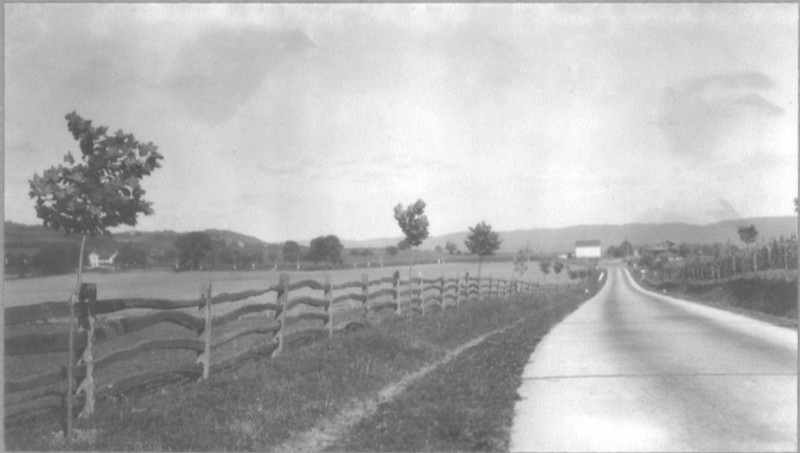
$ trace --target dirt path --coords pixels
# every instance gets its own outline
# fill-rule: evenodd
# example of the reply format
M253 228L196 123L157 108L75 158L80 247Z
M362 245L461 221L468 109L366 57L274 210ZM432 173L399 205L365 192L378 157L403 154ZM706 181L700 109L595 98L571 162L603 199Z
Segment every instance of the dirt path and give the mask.
M433 363L428 365L381 390L375 398L352 400L338 414L320 421L316 426L309 430L295 435L274 450L281 453L300 452L316 452L321 451L331 445L343 434L363 419L373 414L380 405L393 399L411 385L435 370L451 361L467 350L479 344L492 335L499 334L521 323L524 318L510 325L490 332L480 336L466 343L447 353L444 357Z

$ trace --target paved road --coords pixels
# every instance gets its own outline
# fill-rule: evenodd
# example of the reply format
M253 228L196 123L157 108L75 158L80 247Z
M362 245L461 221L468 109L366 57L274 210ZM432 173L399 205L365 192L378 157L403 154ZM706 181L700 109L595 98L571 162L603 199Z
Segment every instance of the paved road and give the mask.
M636 285L624 268L609 268L605 287L549 333L537 347L525 369L511 434L511 451L797 451L797 400L798 340L797 331L778 327L727 312L646 292Z

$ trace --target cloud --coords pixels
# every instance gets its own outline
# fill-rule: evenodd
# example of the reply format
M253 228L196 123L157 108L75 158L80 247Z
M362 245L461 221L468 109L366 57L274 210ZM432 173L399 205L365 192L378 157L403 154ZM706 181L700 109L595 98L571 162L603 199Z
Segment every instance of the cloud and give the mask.
M241 105L247 102L260 87L266 76L275 70L289 58L314 45L305 33L295 30L272 30L249 27L245 28L217 28L207 31L194 41L186 44L177 54L178 72L167 83L167 88L188 113L212 125L225 121L234 116Z
M747 115L765 118L775 117L783 114L784 110L765 99L758 91L768 90L774 86L773 80L764 74L756 72L737 72L689 79L665 89L662 98L661 112L658 124L664 134L673 153L682 156L693 156L697 158L707 158L714 154L721 142L735 131Z
M731 203L724 199L720 199L719 201L721 208L714 209L707 211L714 219L719 221L726 220L742 218L742 216L731 204Z
M754 93L750 93L735 100L734 103L751 109L755 112L764 114L770 116L778 116L784 114L784 109L780 108L759 95Z
M761 73L751 71L726 74L720 74L709 76L690 79L685 84L684 90L688 93L693 93L704 92L710 88L737 89L766 89L771 88L774 84L773 80Z

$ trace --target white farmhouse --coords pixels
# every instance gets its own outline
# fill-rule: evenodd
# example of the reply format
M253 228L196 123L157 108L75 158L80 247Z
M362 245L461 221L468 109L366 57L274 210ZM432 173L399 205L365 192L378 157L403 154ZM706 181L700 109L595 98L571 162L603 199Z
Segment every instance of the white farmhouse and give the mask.
M97 252L93 252L89 254L89 269L110 268L114 268L114 261L117 255L116 250L112 255L106 258L101 258Z
M575 258L600 258L602 253L601 243L600 240L578 240L575 244Z

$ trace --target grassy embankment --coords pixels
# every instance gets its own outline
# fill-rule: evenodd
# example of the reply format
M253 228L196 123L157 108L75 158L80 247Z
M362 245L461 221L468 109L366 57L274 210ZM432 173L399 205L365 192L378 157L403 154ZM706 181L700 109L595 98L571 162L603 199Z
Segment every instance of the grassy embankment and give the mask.
M646 288L671 295L683 299L723 309L766 321L777 325L798 328L798 271L786 272L768 271L755 274L750 274L726 279L719 282L660 281L644 280L638 277L636 271L631 274Z
M275 449L295 435L310 430L322 420L330 419L356 402L375 399L380 392L410 374L436 362L452 350L480 336L513 324L514 327L492 337L420 380L396 398L379 406L377 414L366 418L340 444L334 443L335 449L446 450L478 449L493 450L507 446L508 430L522 367L540 336L590 295L576 291L534 298L520 296L507 300L486 301L422 317L389 319L383 323L294 350L274 360L253 360L236 369L214 375L205 383L161 382L102 401L94 415L77 423L77 439L70 445L63 444L55 417L6 426L6 448L13 450L124 450L259 451ZM386 427L376 430L370 427L376 424Z

